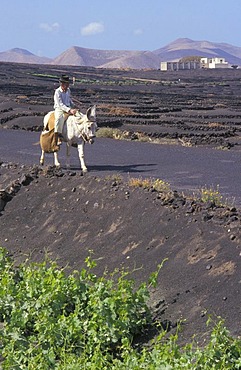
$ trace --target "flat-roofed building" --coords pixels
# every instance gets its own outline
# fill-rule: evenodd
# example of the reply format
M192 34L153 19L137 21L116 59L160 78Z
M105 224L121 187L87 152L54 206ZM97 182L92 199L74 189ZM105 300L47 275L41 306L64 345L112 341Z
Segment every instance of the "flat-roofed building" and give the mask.
M163 71L169 71L186 70L191 70L200 68L200 62L196 61L181 62L177 61L178 62L161 62L160 69Z
M202 57L200 61L201 65L201 68L212 68L210 69L219 68L227 68L229 67L228 62L225 61L225 58L216 57L210 58Z
M200 61L175 61L171 62L165 61L167 62L161 62L160 66L160 70L165 71L190 70L204 68L211 68L209 69L218 68L229 68L229 66L228 62L226 62L224 58L215 57L211 58L202 57L201 56Z

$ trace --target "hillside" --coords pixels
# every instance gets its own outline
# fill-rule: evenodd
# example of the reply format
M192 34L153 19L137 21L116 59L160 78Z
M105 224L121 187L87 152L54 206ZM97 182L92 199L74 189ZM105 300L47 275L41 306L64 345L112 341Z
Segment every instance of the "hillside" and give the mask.
M206 41L194 41L190 39L186 38L180 38L161 48L152 52L158 56L161 60L170 61L178 60L184 57L192 55L196 55L206 57L222 57L226 59L230 64L236 64L241 65L241 48L237 47L224 43L217 43Z
M186 38L180 38L162 47L153 51L121 50L104 50L83 48L78 46L73 46L63 52L59 55L52 59L44 57L40 57L33 54L26 50L17 48L6 51L0 52L0 61L11 62L37 64L67 65L72 66L86 66L102 68L119 68L142 69L159 69L160 61L174 61L186 56L195 55L206 57L224 57L229 64L235 64L241 67L241 47L234 46L226 43L218 43L206 41L196 41Z
M159 68L159 57L154 55L150 52L140 51L112 50L102 50L88 49L75 46L76 47L72 47L64 52L52 61L51 64L58 65L90 66L94 67L113 68L126 68L132 66L132 68L146 68L147 65L151 68Z
M0 52L0 61L3 62L12 62L21 63L40 64L49 64L51 61L51 59L46 57L39 57L24 49L19 48L15 48L4 52Z

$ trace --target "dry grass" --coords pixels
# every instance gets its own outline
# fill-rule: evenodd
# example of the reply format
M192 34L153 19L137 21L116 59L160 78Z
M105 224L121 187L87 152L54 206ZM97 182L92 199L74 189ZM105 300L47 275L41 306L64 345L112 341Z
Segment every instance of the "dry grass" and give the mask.
M219 189L219 185L217 185L216 188L210 187L206 187L206 186L200 189L200 198L202 202L212 202L216 205L222 205L223 201L222 200L222 196L220 193Z
M121 175L117 173L117 174L112 175L108 175L106 178L106 180L115 182L115 183L119 184L123 183L123 179Z
M121 130L117 129L115 129L107 127L103 127L98 130L96 134L97 137L101 137L117 139L123 139L123 132Z
M208 125L208 127L213 128L223 127L224 125L218 122L209 122Z
M119 129L115 128L106 127L103 127L99 128L96 134L97 137L117 139L118 140L133 140L141 142L148 142L153 144L172 145L177 145L178 142L177 139L157 138L150 138L146 133L140 132L132 132L125 130L123 131ZM193 145L188 145L188 142L186 145L182 143L182 145L188 146L192 146Z
M105 113L110 115L117 116L125 116L134 115L136 114L133 109L129 108L131 107L114 106L110 104L101 104L97 107L101 110L105 111Z
M153 189L158 192L165 193L169 192L171 191L169 183L164 181L160 179L144 178L144 179L141 177L137 178L129 178L128 183L129 186L134 187L140 187L146 189Z
M139 132L135 132L135 133L125 130L126 131L121 131L120 129L107 127L102 127L104 128L100 128L97 132L97 137L103 137L110 138L118 140L136 140L142 142L152 142L152 141L149 137L149 136L144 133Z

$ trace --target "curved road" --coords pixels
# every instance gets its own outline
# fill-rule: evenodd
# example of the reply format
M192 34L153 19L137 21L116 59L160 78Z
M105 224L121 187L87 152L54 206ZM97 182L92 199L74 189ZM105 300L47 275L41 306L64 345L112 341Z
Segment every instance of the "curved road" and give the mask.
M118 173L124 177L129 175L132 177L149 177L162 179L170 183L173 190L188 190L192 192L205 186L216 189L217 184L224 200L228 198L229 204L234 204L240 208L241 204L241 152L237 149L228 151L224 151L205 147L185 147L177 145L163 145L137 142L121 141L101 138L97 138L93 145L86 145L85 153L86 163L91 174L102 176ZM39 139L39 133L16 130L8 130L0 129L0 161L32 165L39 163L40 154ZM72 149L72 164L74 169L78 169L78 164L77 149ZM53 155L47 154L45 165L51 165L53 162ZM64 157L65 151L62 147L59 157L64 165Z

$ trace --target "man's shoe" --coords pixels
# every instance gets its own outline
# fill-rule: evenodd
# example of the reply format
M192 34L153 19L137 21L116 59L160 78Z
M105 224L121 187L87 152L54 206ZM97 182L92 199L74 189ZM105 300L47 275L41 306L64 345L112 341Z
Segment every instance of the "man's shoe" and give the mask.
M78 144L76 143L72 143L71 146L77 148L78 146Z
M58 133L54 133L54 144L53 142L54 146L53 149L54 151L58 151L60 148L59 149L59 145L58 141L59 143Z
M58 140L57 145L61 145L63 141L63 135L60 133L58 133Z
M59 145L54 145L53 150L52 148L53 152L58 152L60 148Z

